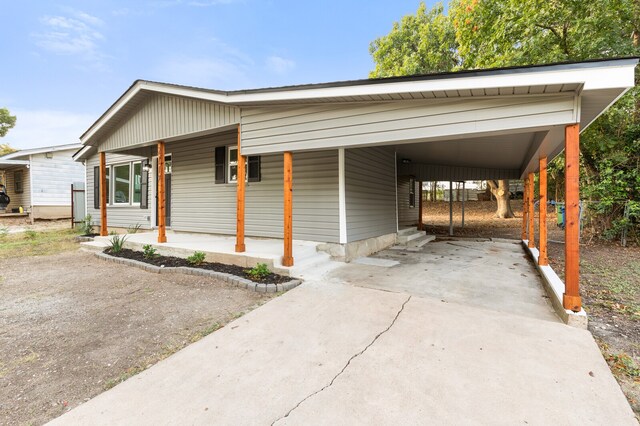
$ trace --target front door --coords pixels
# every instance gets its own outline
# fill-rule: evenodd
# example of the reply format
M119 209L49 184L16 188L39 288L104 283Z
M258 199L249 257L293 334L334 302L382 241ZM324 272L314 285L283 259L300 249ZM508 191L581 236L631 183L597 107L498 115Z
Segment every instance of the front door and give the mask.
M171 154L167 154L165 157L165 211L166 219L165 223L167 227L171 226L171 184L172 162ZM158 189L158 185L156 185L156 204L157 206ZM158 212L156 208L156 225L158 222ZM156 175L156 183L157 181L157 173Z

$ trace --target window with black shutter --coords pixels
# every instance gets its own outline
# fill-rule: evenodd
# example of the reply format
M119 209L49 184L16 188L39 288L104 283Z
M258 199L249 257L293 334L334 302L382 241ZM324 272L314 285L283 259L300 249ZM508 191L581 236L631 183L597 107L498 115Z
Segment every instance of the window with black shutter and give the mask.
M260 182L261 178L261 156L249 156L247 159L247 164L248 182Z

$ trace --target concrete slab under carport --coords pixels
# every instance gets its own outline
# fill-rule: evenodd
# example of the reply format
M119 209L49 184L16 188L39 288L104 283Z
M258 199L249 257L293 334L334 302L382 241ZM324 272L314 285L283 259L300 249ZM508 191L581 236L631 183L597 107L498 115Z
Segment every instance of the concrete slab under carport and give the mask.
M429 243L418 250L407 250L397 247L382 251L372 257L399 262L389 267L357 263L346 264L335 270L331 275L353 285L409 294L422 297L432 297L447 302L459 304L460 308L472 306L543 320L556 322L560 321L553 308L543 287L539 274L522 248L520 242L462 239L447 239Z

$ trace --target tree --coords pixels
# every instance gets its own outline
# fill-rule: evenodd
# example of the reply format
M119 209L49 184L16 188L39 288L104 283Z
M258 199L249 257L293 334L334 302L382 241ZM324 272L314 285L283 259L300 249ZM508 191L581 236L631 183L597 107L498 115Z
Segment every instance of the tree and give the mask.
M8 144L0 144L0 157L1 157L10 153L18 151L16 149L12 147Z
M509 181L507 180L488 180L487 183L492 193L497 201L497 206L496 217L501 218L511 218L515 217L510 204Z
M16 123L16 116L12 116L7 108L0 108L0 137L4 137L10 129L14 127Z

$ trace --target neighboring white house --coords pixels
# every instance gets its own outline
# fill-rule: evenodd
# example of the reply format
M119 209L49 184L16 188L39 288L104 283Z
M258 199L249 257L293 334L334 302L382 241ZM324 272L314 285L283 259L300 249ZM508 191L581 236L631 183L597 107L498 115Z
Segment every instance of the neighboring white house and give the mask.
M25 215L30 215L32 219L54 219L71 217L71 183L85 182L85 168L83 164L74 161L72 156L82 146L78 144L67 144L65 145L53 146L22 150L0 157L0 184L5 186L7 194L10 198L10 202L2 214L20 214L20 207Z

